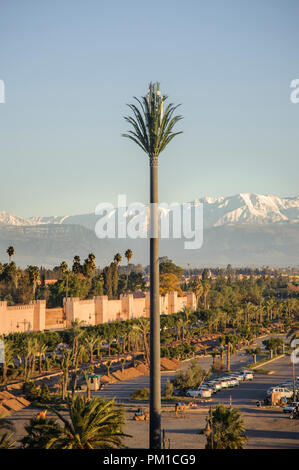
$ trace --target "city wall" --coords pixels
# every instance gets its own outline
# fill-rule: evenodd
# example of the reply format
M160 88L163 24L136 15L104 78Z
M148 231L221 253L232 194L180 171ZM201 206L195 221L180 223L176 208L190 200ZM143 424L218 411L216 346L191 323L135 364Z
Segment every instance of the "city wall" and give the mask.
M78 298L70 298L64 299L63 308L46 309L46 302L42 300L33 302L27 305L8 306L6 301L0 302L0 334L7 334L11 332L21 332L51 330L68 328L74 320L79 320L85 326L112 322L113 321L123 321L136 318L149 317L150 309L150 298L148 292L144 294L132 294L122 295L119 300L108 300L108 296L99 296L86 300L81 300ZM187 293L186 296L178 297L177 292L170 292L164 296L160 296L160 314L173 314L182 311L186 306L192 310L196 310L196 299L194 293Z

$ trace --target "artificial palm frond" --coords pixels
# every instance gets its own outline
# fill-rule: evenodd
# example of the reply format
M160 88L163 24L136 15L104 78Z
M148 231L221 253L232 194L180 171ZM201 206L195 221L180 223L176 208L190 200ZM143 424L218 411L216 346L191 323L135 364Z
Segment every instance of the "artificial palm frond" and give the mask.
M181 115L173 116L174 112L180 105L174 106L173 102L168 105L163 113L164 103L167 99L167 96L161 96L159 88L159 83L151 84L150 82L148 95L139 99L134 97L139 107L134 104L127 104L133 113L133 116L125 116L124 119L134 128L121 136L131 139L150 157L157 157L166 147L175 136L181 134L183 131L173 132L173 128L182 117Z

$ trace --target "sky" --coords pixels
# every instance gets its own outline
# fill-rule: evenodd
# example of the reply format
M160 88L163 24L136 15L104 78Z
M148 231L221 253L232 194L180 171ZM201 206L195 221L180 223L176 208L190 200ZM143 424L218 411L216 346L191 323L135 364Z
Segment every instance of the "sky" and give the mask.
M5 103L0 105L0 154L1 164L0 209L22 216L78 214L93 212L99 202L117 202L117 194L126 194L128 202L148 202L149 179L148 157L132 142L120 136L129 127L122 117L130 112L125 104L133 102L133 97L146 94L149 81L160 81L162 92L168 94L170 102L181 103L180 113L185 117L176 128L184 133L174 139L161 155L159 174L160 200L166 202L182 202L205 196L225 196L247 192L292 196L299 195L298 180L299 167L298 150L299 106L290 102L290 82L299 76L298 46L299 40L298 16L299 2L295 0L169 0L146 2L142 0L112 0L108 2L96 0L1 0L0 5L0 78L5 84Z

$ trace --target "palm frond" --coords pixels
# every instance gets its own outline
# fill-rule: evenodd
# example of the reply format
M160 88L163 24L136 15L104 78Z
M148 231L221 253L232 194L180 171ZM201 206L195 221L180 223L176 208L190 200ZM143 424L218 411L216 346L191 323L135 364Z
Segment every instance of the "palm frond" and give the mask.
M173 116L179 105L175 105L169 102L163 114L164 104L168 96L160 96L160 83L150 83L148 96L144 96L140 99L134 97L138 105L132 104L127 105L133 113L133 116L125 116L124 119L134 128L121 136L131 139L150 157L159 156L174 137L182 133L182 131L177 132L173 132L174 127L182 117L181 115Z

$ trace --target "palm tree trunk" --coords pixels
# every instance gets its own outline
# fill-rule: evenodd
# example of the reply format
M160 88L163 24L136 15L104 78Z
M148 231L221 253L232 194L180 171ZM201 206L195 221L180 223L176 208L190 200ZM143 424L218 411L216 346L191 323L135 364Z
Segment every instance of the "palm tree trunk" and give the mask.
M227 370L229 373L230 369L230 343L228 343L227 348Z
M158 158L153 155L150 159L150 192L151 214L151 222L150 226L152 231L150 241L150 430L149 443L150 449L161 449L161 387L160 364L160 326L159 291L159 249L158 226Z
M7 368L5 360L4 361L2 366L3 368L2 367L3 378L3 382L6 383L7 379Z

